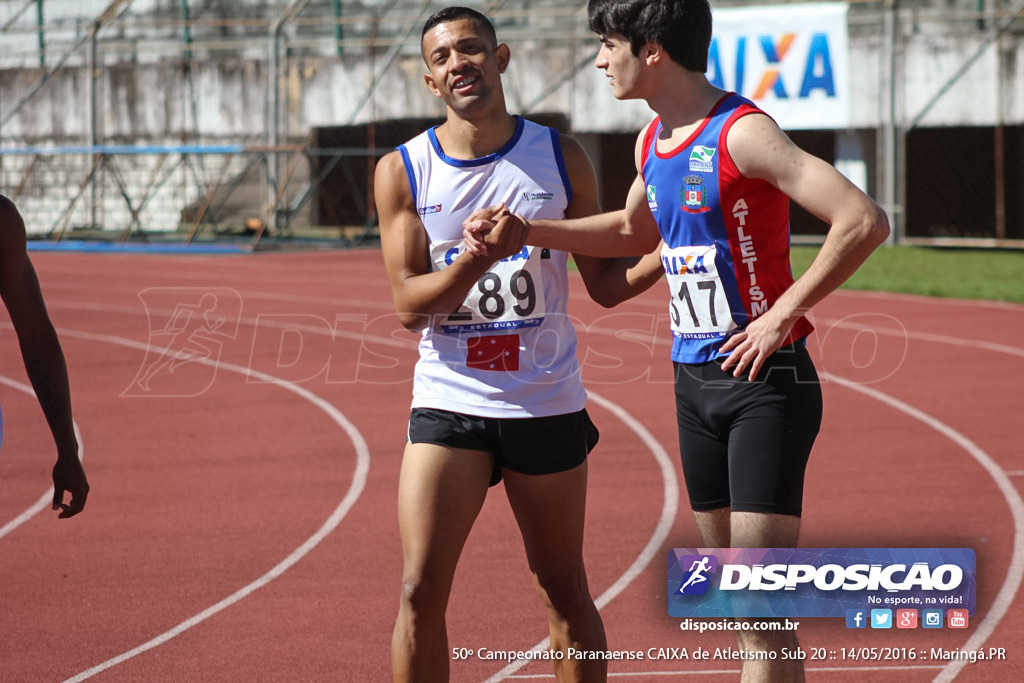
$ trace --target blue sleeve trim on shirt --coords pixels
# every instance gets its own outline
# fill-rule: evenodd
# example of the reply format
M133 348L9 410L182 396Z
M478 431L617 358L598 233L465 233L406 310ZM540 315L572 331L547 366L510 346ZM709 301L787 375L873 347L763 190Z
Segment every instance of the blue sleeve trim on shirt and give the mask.
M416 205L417 199L417 186L410 156L408 150L404 144L397 148L402 157L411 191L412 194L413 204Z
M573 197L573 193L570 179L565 164L558 131L552 128L550 130L552 145L556 162L562 179L566 194L567 202L571 204Z

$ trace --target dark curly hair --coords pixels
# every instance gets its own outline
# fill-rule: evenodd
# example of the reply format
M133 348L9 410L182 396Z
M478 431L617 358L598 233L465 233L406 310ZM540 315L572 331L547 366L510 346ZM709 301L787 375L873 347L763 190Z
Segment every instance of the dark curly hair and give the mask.
M428 31L438 24L451 22L466 19L473 21L484 33L490 40L492 46L497 46L497 39L495 30L490 20L477 10L465 7L453 6L440 10L429 17L424 24L421 34L421 41Z
M707 70L708 54L712 32L712 17L708 0L588 0L588 17L590 29L600 35L618 34L629 40L633 53L638 55L640 47L649 42L656 42L662 46L673 60L688 70L703 73Z

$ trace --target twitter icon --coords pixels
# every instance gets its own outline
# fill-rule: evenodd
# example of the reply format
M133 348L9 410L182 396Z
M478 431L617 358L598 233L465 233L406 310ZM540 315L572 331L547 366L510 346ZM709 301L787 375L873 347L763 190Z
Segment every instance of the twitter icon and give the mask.
M892 611L889 609L871 609L871 624L872 628L881 629L892 629Z

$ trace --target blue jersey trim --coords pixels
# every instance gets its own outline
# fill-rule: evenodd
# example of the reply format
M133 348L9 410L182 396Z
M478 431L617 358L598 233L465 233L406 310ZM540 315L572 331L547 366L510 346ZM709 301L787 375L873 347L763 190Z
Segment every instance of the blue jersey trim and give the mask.
M495 152L480 158L466 160L452 158L444 152L436 136L436 126L427 130L428 139L438 157L447 164L456 167L473 167L488 164L498 160L509 152L519 140L524 130L524 119L516 115L516 128L514 134L502 148Z
M557 130L551 128L550 131L554 154L558 169L561 176L566 194L566 198L567 204L572 204L573 193L570 179L565 165L563 152L560 142L560 136Z
M401 155L412 194L413 203L415 206L417 198L417 187L411 159L407 148L404 144L397 147L397 148Z

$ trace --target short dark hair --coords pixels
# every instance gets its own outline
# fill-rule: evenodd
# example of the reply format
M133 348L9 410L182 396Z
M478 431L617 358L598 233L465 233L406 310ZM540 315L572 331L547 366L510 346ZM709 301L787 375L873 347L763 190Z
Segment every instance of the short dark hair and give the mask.
M467 7L453 6L440 10L433 14L426 20L421 33L421 43L428 31L438 24L451 22L459 20L471 20L479 27L490 40L493 46L497 46L497 39L495 30L490 20L483 14L476 10Z
M600 35L619 34L628 39L634 54L638 54L641 47L648 42L656 42L665 48L671 58L686 69L702 73L707 71L708 53L712 32L712 17L708 0L588 0L588 17L590 30Z

